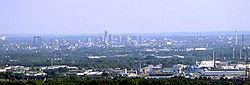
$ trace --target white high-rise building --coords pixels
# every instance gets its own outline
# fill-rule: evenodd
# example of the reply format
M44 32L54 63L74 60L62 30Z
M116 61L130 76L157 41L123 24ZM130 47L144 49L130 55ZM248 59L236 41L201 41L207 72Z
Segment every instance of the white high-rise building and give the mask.
M1 36L1 40L6 40L6 36Z

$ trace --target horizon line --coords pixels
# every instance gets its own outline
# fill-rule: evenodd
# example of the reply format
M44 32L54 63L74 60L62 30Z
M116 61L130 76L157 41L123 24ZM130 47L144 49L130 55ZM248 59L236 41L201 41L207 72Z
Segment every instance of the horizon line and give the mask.
M150 32L152 33L148 32L136 32L126 33L112 32L111 33L108 31L109 34L165 34L180 33L204 33L219 32L233 32L237 31L238 33L241 32L250 32L250 31L246 30L248 31L240 31L236 30L234 31L198 31L194 32L196 31L192 32ZM8 33L0 34L1 35L95 35L102 34L105 32L103 31L104 32L89 33Z

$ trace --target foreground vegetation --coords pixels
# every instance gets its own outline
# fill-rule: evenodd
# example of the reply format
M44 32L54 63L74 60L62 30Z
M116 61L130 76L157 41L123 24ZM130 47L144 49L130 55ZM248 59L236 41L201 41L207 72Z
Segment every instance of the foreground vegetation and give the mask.
M53 78L45 80L0 80L0 85L246 85L250 84L250 82L246 81L245 83L243 80L233 80L223 79L217 80L203 79L205 78L195 79L178 78L164 79L151 79L133 78L123 78L115 79L117 78L111 79L103 79L105 78L97 79L84 78L74 77L71 77L67 78Z

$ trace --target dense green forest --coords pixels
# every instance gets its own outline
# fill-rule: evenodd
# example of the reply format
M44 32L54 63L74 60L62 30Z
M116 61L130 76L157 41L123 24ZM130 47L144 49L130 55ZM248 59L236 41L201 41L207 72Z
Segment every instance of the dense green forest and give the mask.
M163 79L151 79L133 78L128 78L110 79L90 79L86 78L84 79L76 77L71 77L69 78L56 78L44 80L11 80L7 81L5 80L1 80L0 83L2 85L244 85L242 84L246 85L250 84L250 82L241 80L231 80L225 79L215 80L211 80L206 78L194 79L179 78Z

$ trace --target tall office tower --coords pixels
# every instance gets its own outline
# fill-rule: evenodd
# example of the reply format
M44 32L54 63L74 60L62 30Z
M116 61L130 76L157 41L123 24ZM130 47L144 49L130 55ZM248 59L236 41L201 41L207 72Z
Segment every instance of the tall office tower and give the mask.
M125 43L123 44L128 43L129 43L129 42L131 39L129 35L123 35L121 38L121 43Z
M127 42L131 41L131 38L128 34L127 37L127 41L126 39Z
M101 35L101 42L105 42L105 38L104 35Z
M241 46L244 47L244 35L242 34L241 38L242 42L241 40Z
M108 32L106 30L104 33L104 43L106 43L107 45L108 41Z
M122 37L123 36L119 35L119 40L118 38L119 43L122 43Z
M126 35L122 35L121 37L120 35L120 43L124 44L127 43L127 36Z
M113 43L113 36L114 35L110 34L108 36L108 41L109 43Z
M236 29L235 34L236 32L235 39L235 45L238 45L238 31Z
M38 47L40 47L42 44L42 40L41 36L34 36L33 39L33 46Z
M109 32L105 31L104 36L107 37L108 37L108 33Z
M142 38L139 34L137 37L137 41L138 43L142 43Z

